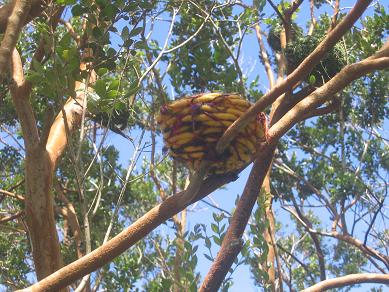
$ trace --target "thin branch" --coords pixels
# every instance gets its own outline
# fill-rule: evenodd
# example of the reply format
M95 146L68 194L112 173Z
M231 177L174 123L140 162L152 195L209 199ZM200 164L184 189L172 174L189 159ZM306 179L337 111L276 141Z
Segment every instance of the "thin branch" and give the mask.
M351 274L346 276L326 280L318 283L302 291L302 292L306 292L323 291L336 288L341 288L341 287L353 285L365 283L377 283L389 285L389 274Z
M64 25L67 29L69 33L77 44L79 47L80 41L80 37L75 31L71 23L62 19L60 19L59 22Z
M241 92L243 96L245 96L245 92L244 79L243 73L239 65L238 59L235 56L232 50L227 42L224 37L218 26L214 21L212 18L209 18L212 25L217 34L219 39L222 43L230 56L231 57L235 67L237 73L239 77L239 84L241 88ZM190 0L191 3L199 9L202 13L206 15L205 19L210 16L210 13L209 13L204 10L198 5L193 1Z
M366 9L372 0L359 0L348 14L326 37L306 59L283 81L278 84L271 90L260 98L247 112L233 123L225 132L218 142L216 149L218 153L223 153L230 143L239 132L243 128L262 111L271 104L281 95L292 88L295 84L306 77L315 65L319 63L321 59L353 25L359 18Z
M314 29L317 23L314 13L314 0L310 0L310 13L311 21L308 32L308 35L312 35Z
M334 11L331 21L331 25L330 30L332 30L336 25L339 12L339 5L340 0L335 0Z
M305 224L306 228L306 230L309 234L314 244L316 251L320 273L320 278L323 282L326 278L325 257L321 247L319 238L318 237L315 233L310 231L312 228L312 224L309 220L302 212L298 206L294 196L292 194L291 198L295 209L297 214Z
M312 282L315 282L315 278L312 275L312 271L310 271L306 264L305 264L294 255L283 247L278 243L277 242L277 247L294 259L306 272L306 273L310 278Z
M0 219L0 224L3 224L9 221L11 221L19 217L24 215L24 211L22 210L23 211L19 211L16 213L8 216L2 217Z
M21 201L23 201L26 199L22 196L17 194L1 189L0 188L0 193L10 197L15 198Z
M263 42L262 36L262 32L259 24L256 24L255 27L256 34L260 50L260 56L265 68L265 69L269 82L270 89L272 89L273 88L275 83L274 76L273 72L270 65L270 61Z
M384 197L379 204L379 206L377 210L375 211L372 219L367 230L365 235L363 244L366 245L368 237L369 234L371 229L374 224L375 220L376 220L377 216L381 210L385 201L385 197Z
M272 0L267 0L267 1L276 13L283 23L284 24L286 24L287 23L283 16L276 5L274 4Z
M175 21L176 16L178 12L178 10L177 9L173 9L173 13L172 18L167 36L166 36L164 45L161 51L157 57L153 62L146 70L139 79L138 81L138 85L139 87L143 80L149 73L157 64L163 56L167 47L170 37L172 33ZM132 106L132 104L129 105Z

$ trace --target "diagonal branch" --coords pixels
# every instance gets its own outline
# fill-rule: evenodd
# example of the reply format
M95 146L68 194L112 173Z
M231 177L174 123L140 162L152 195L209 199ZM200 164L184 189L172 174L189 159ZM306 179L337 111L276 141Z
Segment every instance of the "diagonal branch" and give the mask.
M254 206L259 192L272 161L273 155L275 149L275 145L265 145L259 150L259 154L255 161L241 198L238 203L236 209L230 222L230 225L224 238L220 249L200 289L201 292L210 291L217 291L236 257L240 253L242 246L242 236L251 214L251 212Z
M24 215L24 211L22 210L23 211L19 211L11 215L3 217L0 217L0 224L4 224L5 223L13 220L19 217Z
M224 134L219 140L216 149L218 153L223 153L235 136L256 117L258 113L262 112L265 108L272 104L278 97L287 91L292 88L292 86L306 77L315 65L319 63L322 58L353 25L367 8L371 1L359 0L345 18L337 25L305 60L283 81L278 84L271 90L260 98L246 113L238 119L226 130Z
M303 116L315 109L348 85L351 82L370 72L377 70L384 69L389 67L389 57L382 57L377 59L373 58L369 58L362 61L361 62L348 65L341 70L338 74L303 100L301 101L288 112L274 125L269 130L269 138L277 140L298 122L301 118Z
M25 200L23 196L16 194L12 192L6 190L0 189L0 194L3 194L10 197L18 199L18 200L23 202Z
M122 253L157 227L168 219L182 210L191 204L203 198L224 184L236 179L236 175L230 173L229 175L215 176L206 179L202 185L196 197L190 202L184 201L188 196L185 191L181 192L169 197L163 202L153 208L125 230L120 233L105 244L78 260L66 266L32 286L27 288L36 291L55 291L70 284L76 280L108 263L114 258Z

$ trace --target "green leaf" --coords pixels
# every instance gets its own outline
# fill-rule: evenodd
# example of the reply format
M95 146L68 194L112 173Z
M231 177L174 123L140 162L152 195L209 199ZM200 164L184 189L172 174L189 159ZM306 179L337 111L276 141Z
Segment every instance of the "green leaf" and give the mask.
M110 71L106 68L99 68L97 71L97 73L100 77L108 73Z
M81 16L83 13L84 12L82 6L78 4L76 5L74 5L71 10L72 11L72 15L76 17L77 16Z
M207 254L204 253L203 255L210 261L213 262L213 258Z
M95 83L94 87L97 94L101 96L105 96L106 92L106 84L104 80L100 79L98 79Z
M316 82L316 77L314 75L310 75L309 78L309 83L310 85L314 85Z
M135 36L139 34L143 31L143 27L139 27L132 29L130 33L129 32L129 37L131 37Z
M126 26L124 26L123 30L122 28L121 36L123 40L127 40L129 37L129 28Z
M107 97L111 99L113 99L117 98L120 94L118 90L109 90L107 94Z
M111 89L116 89L116 90L118 89L120 84L120 80L119 79L115 79L110 82L112 83L110 83L108 88Z

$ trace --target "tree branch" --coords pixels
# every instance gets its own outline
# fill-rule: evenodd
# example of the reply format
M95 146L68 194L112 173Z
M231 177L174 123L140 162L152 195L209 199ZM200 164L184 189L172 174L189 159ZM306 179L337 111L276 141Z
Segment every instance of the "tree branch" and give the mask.
M6 73L11 55L15 47L28 12L31 3L27 0L16 0L16 1L11 14L8 19L7 27L3 38L1 42L0 49L0 76L4 76Z
M224 184L236 179L236 175L231 174L220 176L214 176L205 180L195 199L190 202L185 202L185 191L176 194L166 199L165 201L153 208L125 230L120 233L105 244L88 254L74 262L64 267L37 283L28 288L34 291L57 290L70 284L76 280L89 273L106 264L132 246L157 227L168 219L182 210L191 204L203 198Z
M19 54L15 48L13 51L11 60L13 84L10 86L10 90L13 102L20 122L24 140L25 145L27 152L28 152L39 143L39 136L33 111L32 107L29 101L29 96L31 91L31 87L28 82L26 82L24 78L23 67Z
M263 42L262 36L262 32L259 24L256 24L255 27L256 34L260 50L260 57L263 63L269 82L269 86L271 90L273 88L275 83L274 79L274 75L270 65L270 63L266 49Z
M236 209L230 222L230 225L224 238L220 249L210 269L201 286L200 291L217 291L236 257L239 253L242 247L242 236L254 206L259 192L272 161L275 145L267 145L258 150L259 154L254 163L242 195L237 205Z
M346 276L326 280L318 283L302 291L302 292L306 292L323 291L336 288L341 288L341 287L353 285L365 283L377 283L389 285L389 274L351 274Z
M23 196L7 191L6 190L0 189L0 193L5 195L11 197L15 198L21 201L24 201L25 200Z
M305 78L316 64L318 64L321 59L352 26L359 18L371 2L371 0L359 0L345 18L337 25L305 60L283 81L278 84L274 88L264 95L242 116L233 123L225 132L218 142L216 149L218 153L223 153L226 148L234 138L240 131L243 128L261 112L278 98L282 94L291 89L293 85Z
M31 4L28 10L27 17L23 20L23 25L25 25L33 19L41 14L44 9L48 6L47 2L43 0L31 0L30 2ZM0 33L2 33L6 30L9 16L10 16L17 1L18 0L13 0L8 3L0 7Z
M85 98L86 92L90 92L90 89L85 89L85 84L80 82L76 81L75 87L76 93L76 97L74 98L70 97L65 104L62 111L58 114L53 123L50 130L46 146L47 151L49 152L53 163L56 163L58 159L62 154L66 146L67 146L69 137L68 138L67 132L71 133L75 129L79 126L82 118L82 114L83 110L82 105ZM69 131L66 130L67 127Z
M385 69L389 67L389 56L376 59L366 59L358 63L350 64L345 67L329 81L315 91L303 100L301 101L289 111L274 125L270 128L268 133L269 139L273 139L277 140L291 128L308 112L310 112L315 109L348 85L352 81L366 74L375 70Z
M14 214L8 216L2 217L0 219L0 224L3 224L7 222L15 219L19 217L24 215L24 211L22 210L23 211L19 211Z

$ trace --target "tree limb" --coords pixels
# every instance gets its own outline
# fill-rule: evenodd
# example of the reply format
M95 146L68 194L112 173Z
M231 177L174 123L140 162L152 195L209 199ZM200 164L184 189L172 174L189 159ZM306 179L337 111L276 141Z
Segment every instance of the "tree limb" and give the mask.
M271 104L282 94L291 89L294 84L305 78L316 64L318 64L321 59L353 25L367 8L371 1L359 0L345 18L337 25L305 60L283 81L278 84L274 88L264 95L242 116L233 123L225 132L218 142L216 149L218 153L223 153L233 139L240 131L243 128L262 111Z
M310 112L315 109L348 85L352 81L366 74L375 70L385 69L389 67L389 57L383 57L376 59L374 58L370 59L366 59L360 62L348 65L345 67L329 81L315 91L303 100L301 101L289 111L275 124L270 128L268 134L270 139L278 139L297 123L307 112Z
M28 10L28 12L27 17L23 20L23 25L25 25L33 19L41 14L42 12L48 5L47 1L41 0L31 0L30 2L31 4ZM0 33L2 33L6 30L8 21L8 17L10 16L17 1L18 0L13 0L8 3L3 5L0 9Z
M205 180L195 199L188 203L182 204L186 195L184 191L176 194L166 199L165 201L153 208L125 230L120 233L105 244L90 253L70 264L64 267L37 283L27 288L35 291L57 290L70 284L85 275L108 263L114 258L122 253L157 227L168 219L182 210L191 204L203 198L224 184L236 179L236 175L231 174L220 176L214 176Z
M365 273L367 274L352 274L345 276L326 280L318 283L302 291L302 292L306 292L323 291L336 288L341 288L341 287L353 285L365 283L377 283L389 285L389 274L371 274Z
M33 111L32 107L29 101L29 97L31 90L31 86L24 78L23 66L18 52L14 48L12 55L11 61L12 69L12 73L13 83L10 87L11 96L20 122L24 140L25 145L27 152L29 151L39 143L39 136Z
M266 145L259 150L259 154L254 163L242 195L237 205L236 209L230 222L230 225L224 238L221 247L208 273L203 282L199 291L217 291L236 257L242 249L242 236L256 201L258 194L270 166L275 148L275 145Z
M11 221L19 217L24 215L24 211L22 210L23 211L19 211L11 215L3 217L0 218L0 224L3 224L9 221Z
M31 3L27 0L16 0L16 1L11 14L8 19L7 27L3 38L1 42L0 49L0 76L4 76L7 71L11 55L15 47L25 19L27 15Z

